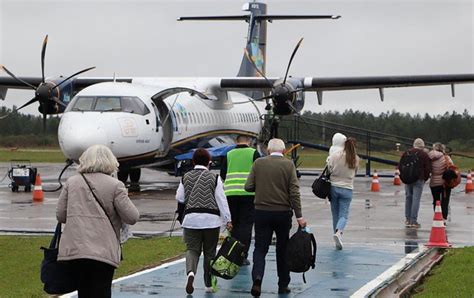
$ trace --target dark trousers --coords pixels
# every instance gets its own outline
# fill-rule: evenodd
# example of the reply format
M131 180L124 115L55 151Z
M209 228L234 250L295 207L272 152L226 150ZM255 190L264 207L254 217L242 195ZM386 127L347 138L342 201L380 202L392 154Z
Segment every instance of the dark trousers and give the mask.
M292 211L273 211L255 210L255 248L253 254L253 260L252 277L253 281L263 279L265 267L265 258L272 240L273 231L276 235L276 256L277 260L278 284L279 287L287 287L290 281L290 275L285 255L286 255L286 249L289 238L289 234L291 227Z
M252 230L254 222L255 213L254 202L254 196L228 196L227 198L230 211L231 215L233 228L230 235L238 240L246 246L246 255L247 258L252 236Z
M441 206L443 218L446 220L448 215L448 210L450 198L451 189L449 188L445 188L442 186L434 186L436 187L431 187L431 190L433 198L433 209L434 209L436 205L436 201L441 201Z
M79 259L71 261L73 266L78 275L79 286L78 287L78 298L100 298L111 297L111 291L112 281L115 269L115 267L103 262L87 259Z

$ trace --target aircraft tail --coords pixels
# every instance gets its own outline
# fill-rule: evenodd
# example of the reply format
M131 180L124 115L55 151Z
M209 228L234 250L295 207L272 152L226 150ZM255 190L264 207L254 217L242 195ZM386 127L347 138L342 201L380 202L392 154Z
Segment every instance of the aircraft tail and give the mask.
M242 10L251 12L244 15L214 16L202 16L180 17L177 21L186 21L190 20L199 21L227 21L244 20L249 24L245 49L239 71L237 77L260 77L261 74L266 75L266 50L267 28L267 22L271 22L275 20L288 20L311 19L336 19L341 16L325 15L267 15L267 4L259 2L250 2L244 4ZM262 91L256 92L244 92L248 95L254 98L262 96ZM249 59L253 60L258 70L256 70Z

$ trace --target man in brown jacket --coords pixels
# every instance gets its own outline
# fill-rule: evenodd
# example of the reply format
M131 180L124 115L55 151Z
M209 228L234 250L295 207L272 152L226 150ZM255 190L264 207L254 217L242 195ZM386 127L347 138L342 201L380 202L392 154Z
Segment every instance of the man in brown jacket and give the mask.
M291 219L294 210L298 224L302 227L306 227L306 222L302 216L299 187L294 164L283 156L285 145L281 139L271 139L268 145L269 156L257 159L254 163L245 185L245 191L255 192L255 248L253 254L253 264L252 275L253 285L250 293L257 298L261 293L261 283L264 275L265 265L265 257L272 240L273 231L276 235L276 251L278 278L278 294L287 294L291 292L288 286L290 279L290 274L285 258L287 244L291 227Z

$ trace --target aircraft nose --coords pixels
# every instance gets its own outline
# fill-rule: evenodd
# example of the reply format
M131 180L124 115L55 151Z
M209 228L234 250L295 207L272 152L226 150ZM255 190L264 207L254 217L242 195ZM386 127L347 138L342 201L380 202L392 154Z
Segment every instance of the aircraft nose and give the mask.
M71 119L74 117L66 117L70 115L65 114L61 120L58 131L58 139L61 148L66 157L77 161L83 152L89 147L93 145L99 144L107 146L109 145L106 131L99 122L95 118L95 121L87 121L87 119Z

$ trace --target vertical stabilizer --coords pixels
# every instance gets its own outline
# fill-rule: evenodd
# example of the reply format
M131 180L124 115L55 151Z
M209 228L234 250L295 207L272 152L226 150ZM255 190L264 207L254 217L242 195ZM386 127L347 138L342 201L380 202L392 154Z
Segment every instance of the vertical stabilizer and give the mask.
M242 10L250 12L248 23L249 24L246 44L246 48L248 55L244 53L238 74L239 77L250 77L261 76L249 60L250 57L258 68L265 76L266 62L266 49L267 27L267 20L258 18L257 16L266 15L267 5L264 3L253 2L251 3L245 3Z

